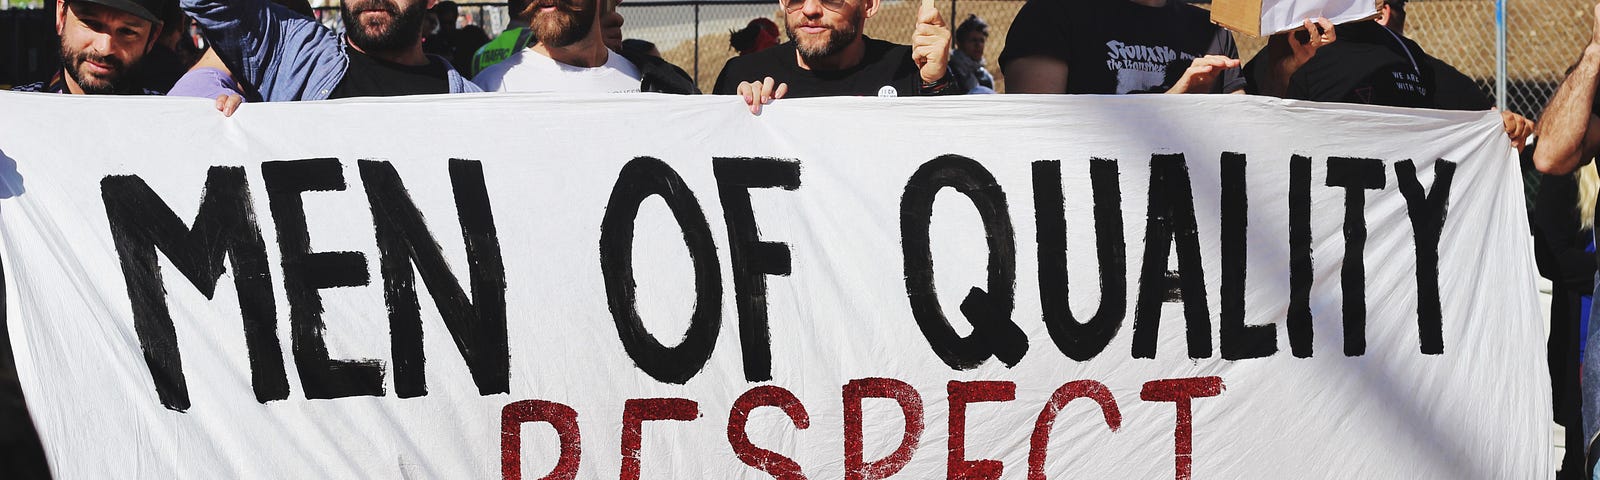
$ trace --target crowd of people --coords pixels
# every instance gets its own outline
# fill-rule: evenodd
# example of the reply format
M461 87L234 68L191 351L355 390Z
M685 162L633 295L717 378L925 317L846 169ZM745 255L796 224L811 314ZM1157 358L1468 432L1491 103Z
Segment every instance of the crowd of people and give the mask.
M456 28L457 5L436 0L345 0L340 7L342 33L318 23L303 0L56 0L61 69L50 78L14 90L76 94L162 94L211 98L229 116L243 103L489 91L700 94L696 81L646 41L623 41L615 0L509 0L512 22L494 39L477 27ZM1306 19L1301 29L1273 36L1249 64L1242 64L1232 33L1210 22L1208 12L1179 0L1029 0L1016 15L997 63L1007 93L1064 94L1252 94L1294 99L1456 110L1488 110L1495 104L1470 79L1405 36L1407 0L1374 0L1378 17L1336 25L1325 19ZM740 53L725 63L710 94L741 96L752 113L783 98L827 96L910 96L997 93L996 79L984 57L990 26L974 15L952 30L937 9L925 3L917 14L909 46L866 37L863 26L880 10L881 0L778 0L784 22L759 19L732 33L731 46ZM1537 126L1514 112L1501 112L1505 133L1546 178L1531 218L1541 251L1540 270L1556 281L1556 314L1549 352L1558 421L1569 428L1564 477L1592 469L1581 454L1594 436L1600 398L1580 393L1579 370L1600 364L1600 350L1582 350L1589 296L1594 290L1593 216L1597 185L1592 166L1582 175L1572 174L1600 153L1600 23L1592 39L1540 118L1537 146L1524 146ZM206 51L180 40L192 21L204 32ZM1600 372L1582 375L1588 385L1600 385Z

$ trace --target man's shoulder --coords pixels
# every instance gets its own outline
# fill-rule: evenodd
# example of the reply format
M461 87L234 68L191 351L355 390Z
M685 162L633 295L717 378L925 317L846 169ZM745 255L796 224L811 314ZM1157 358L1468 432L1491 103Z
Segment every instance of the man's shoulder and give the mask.
M1197 21L1215 27L1220 28L1210 21L1210 12L1204 8L1185 2L1179 2L1180 4L1174 6L1174 10L1177 16L1182 19L1188 21Z
M493 76L498 77L506 75L510 71L515 69L520 71L531 67L526 65L527 55L528 49L522 49L512 53L502 60L486 67L474 77L474 79L483 78L487 76Z
M787 62L795 65L794 54L795 48L792 41L784 44L777 45L755 53L731 57L725 64L724 70L737 71L749 69L758 69L765 73L769 73L772 67L783 65Z
M868 37L864 37L866 44L863 68L898 69L905 67L915 68L915 64L912 59L911 46L875 39Z
M49 92L49 83L41 81L29 84L13 86L10 91L27 92Z
M904 49L905 50L910 50L911 46L863 36L866 46L868 52L878 51L879 52L887 52Z
M1351 71L1374 70L1391 65L1404 64L1409 65L1409 61L1384 45L1355 41L1345 41L1342 37L1340 41L1332 43L1318 50L1316 55L1309 59L1303 68L1308 67L1314 69L1329 69L1343 71Z

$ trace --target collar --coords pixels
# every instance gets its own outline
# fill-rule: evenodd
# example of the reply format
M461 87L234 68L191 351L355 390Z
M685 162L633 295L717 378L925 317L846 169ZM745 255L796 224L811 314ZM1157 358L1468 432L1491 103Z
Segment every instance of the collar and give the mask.
M66 82L64 74L62 70L57 70L47 83L43 92L69 94L70 91Z

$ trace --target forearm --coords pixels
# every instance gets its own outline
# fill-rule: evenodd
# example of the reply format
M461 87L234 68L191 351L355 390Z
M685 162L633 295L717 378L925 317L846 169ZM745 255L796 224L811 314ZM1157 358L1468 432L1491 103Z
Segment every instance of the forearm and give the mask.
M1577 64L1562 83L1542 114L1538 125L1539 146L1534 155L1534 163L1542 173L1561 175L1569 173L1578 167L1592 146L1585 145L1590 119L1594 114L1592 107L1596 88L1600 83L1600 45L1592 44L1585 48Z
M341 70L343 65L338 62L342 46L337 35L323 27L314 20L264 0L180 0L184 10L191 15L202 28L212 48L228 67L233 79L248 88L258 91L266 101L303 100L313 88L329 88L314 82L320 69L331 67Z

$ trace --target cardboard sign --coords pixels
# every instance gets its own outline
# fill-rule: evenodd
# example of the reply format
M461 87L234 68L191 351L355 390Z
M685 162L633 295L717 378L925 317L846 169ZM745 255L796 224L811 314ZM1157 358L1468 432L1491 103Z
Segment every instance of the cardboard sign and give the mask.
M751 116L737 97L471 95L247 105L226 119L205 100L0 93L0 242L8 333L33 415L56 478L1529 478L1550 474L1549 390L1521 187L1497 114L1446 112L1324 105L1239 96L1017 97L910 99L846 98L780 100Z

